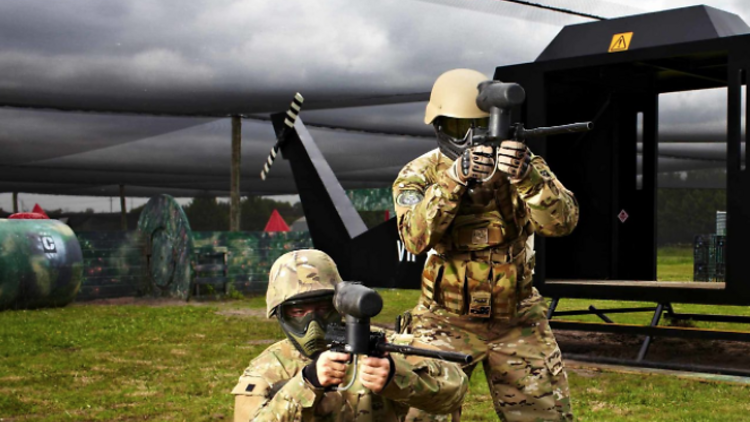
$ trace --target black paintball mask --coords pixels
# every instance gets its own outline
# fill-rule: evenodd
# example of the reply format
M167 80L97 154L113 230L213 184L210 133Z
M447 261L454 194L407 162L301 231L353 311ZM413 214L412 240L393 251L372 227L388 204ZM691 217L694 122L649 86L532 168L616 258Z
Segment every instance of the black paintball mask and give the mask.
M433 121L433 125L437 138L440 151L445 155L452 160L457 159L462 154L464 150L472 145L472 139L477 129L486 130L489 124L489 117L482 118L468 119L453 118L440 116Z
M286 336L299 352L309 358L326 349L325 336L327 326L332 323L341 323L341 317L333 305L333 291L329 293L321 294L319 293L313 296L299 296L288 299L280 305L276 312L277 317Z

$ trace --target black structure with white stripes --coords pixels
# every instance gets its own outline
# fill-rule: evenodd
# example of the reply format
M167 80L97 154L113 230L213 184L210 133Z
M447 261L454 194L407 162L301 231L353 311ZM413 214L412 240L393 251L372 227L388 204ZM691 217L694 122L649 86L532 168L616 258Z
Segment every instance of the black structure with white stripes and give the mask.
M270 151L269 156L264 164L260 174L260 178L265 181L285 138L286 132L294 127L295 122L301 110L304 99L300 93L296 93L289 108L286 113L283 122L285 131L282 131L281 134L277 136L276 142Z

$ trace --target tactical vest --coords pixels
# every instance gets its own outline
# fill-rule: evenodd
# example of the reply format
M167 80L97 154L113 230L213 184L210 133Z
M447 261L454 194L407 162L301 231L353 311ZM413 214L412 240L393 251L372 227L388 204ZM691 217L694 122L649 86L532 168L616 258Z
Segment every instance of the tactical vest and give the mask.
M434 247L434 253L429 256L423 272L421 304L443 307L454 314L480 318L509 319L515 316L518 303L531 294L532 284L531 277L534 263L532 252L527 250L527 240L533 231L525 204L504 175L499 175L493 182L469 188L462 198L457 214L441 239Z

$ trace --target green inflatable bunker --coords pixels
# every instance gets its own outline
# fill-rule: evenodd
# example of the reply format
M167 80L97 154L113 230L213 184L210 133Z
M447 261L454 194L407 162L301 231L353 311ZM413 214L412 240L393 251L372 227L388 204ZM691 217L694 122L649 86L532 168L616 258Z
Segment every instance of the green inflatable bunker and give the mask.
M73 301L81 285L83 273L82 251L76 236L70 227L56 220L18 220L0 219L0 309L25 309L64 306Z

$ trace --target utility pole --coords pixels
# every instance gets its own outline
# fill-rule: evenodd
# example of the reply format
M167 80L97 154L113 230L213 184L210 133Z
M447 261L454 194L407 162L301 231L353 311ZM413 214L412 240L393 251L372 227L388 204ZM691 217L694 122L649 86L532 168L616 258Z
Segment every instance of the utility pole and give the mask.
M126 199L125 198L125 188L123 184L119 185L120 189L120 194L121 216L121 230L126 231L128 230L127 221Z
M240 116L232 116L232 131L231 158L230 209L230 231L240 231L240 179L241 157L241 120Z

